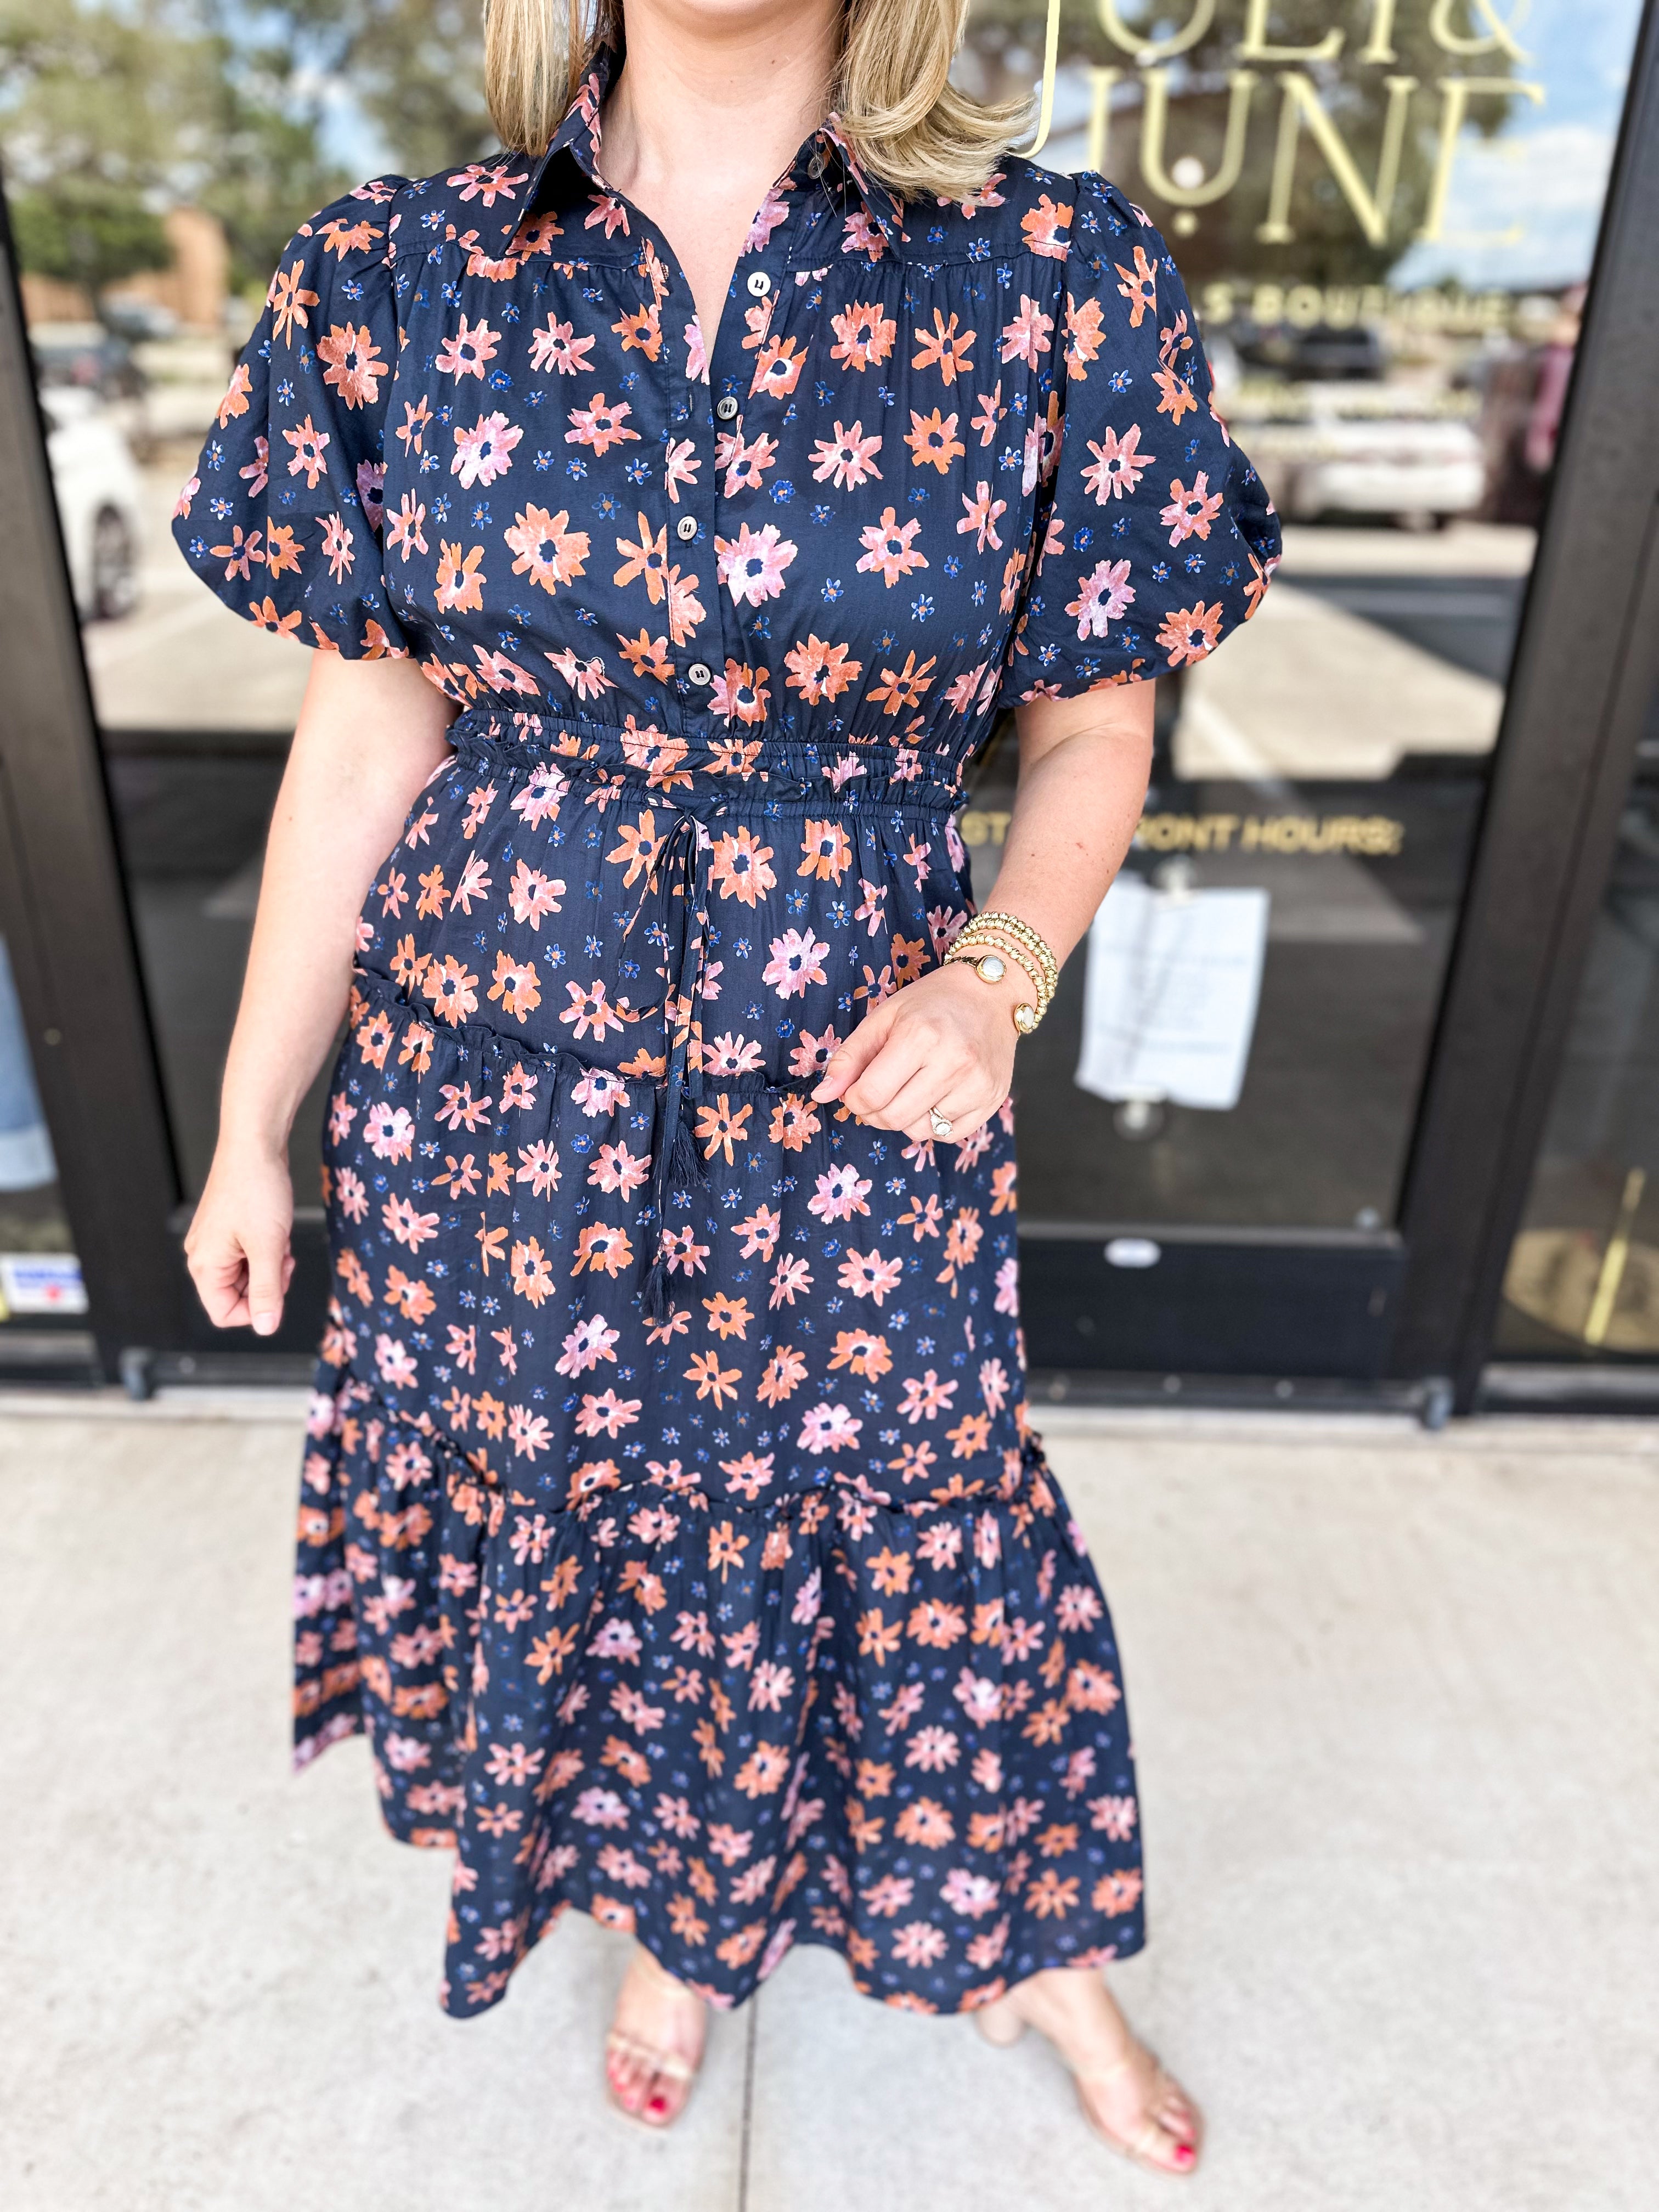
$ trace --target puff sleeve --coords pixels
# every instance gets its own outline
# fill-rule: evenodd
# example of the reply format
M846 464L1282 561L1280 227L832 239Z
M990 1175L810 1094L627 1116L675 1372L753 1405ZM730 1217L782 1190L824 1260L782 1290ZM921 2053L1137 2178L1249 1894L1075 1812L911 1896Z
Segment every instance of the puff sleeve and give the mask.
M1163 674L1203 659L1255 611L1279 555L1279 526L1265 488L1212 404L1212 378L1176 266L1159 234L1116 187L1091 172L1076 178L1077 222L1066 270L1059 449L1045 514L1038 510L1041 549L1015 631L1002 702L1071 696L1101 684Z
M386 599L380 546L385 428L399 346L391 206L403 179L388 177L361 186L302 225L282 256L258 325L242 353L196 467L174 509L173 535L192 568L234 611L266 629L355 659L405 654L410 647Z

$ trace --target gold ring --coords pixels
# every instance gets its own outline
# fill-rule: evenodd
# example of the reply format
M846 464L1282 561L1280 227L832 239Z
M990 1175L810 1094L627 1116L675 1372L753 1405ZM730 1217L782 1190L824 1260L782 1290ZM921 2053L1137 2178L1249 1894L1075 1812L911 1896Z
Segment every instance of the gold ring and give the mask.
M929 1109L929 1120L933 1137L939 1141L948 1140L952 1133L953 1122L935 1106Z

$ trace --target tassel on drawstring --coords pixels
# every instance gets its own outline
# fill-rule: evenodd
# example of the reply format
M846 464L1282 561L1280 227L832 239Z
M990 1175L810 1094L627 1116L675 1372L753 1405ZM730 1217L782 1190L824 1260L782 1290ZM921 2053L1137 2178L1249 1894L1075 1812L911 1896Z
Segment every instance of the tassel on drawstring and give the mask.
M640 1297L640 1304L646 1320L654 1327L667 1319L668 1308L666 1255L663 1226L659 1224L657 1253L645 1275Z
M676 1118L676 1126L673 1133L667 1182L669 1190L676 1194L689 1194L694 1187L702 1184L706 1180L702 1161L691 1131L685 1119L682 1096L681 1109Z
M690 1034L689 1011L694 1003L702 962L704 915L698 910L696 872L701 848L696 819L684 811L659 846L650 879L653 888L673 857L681 869L681 939L677 975L665 1008L670 1039L661 1117L656 1133L656 1157L653 1194L659 1247L641 1283L638 1301L647 1322L655 1326L666 1319L668 1312L668 1211L672 1195L688 1196L706 1180L695 1139L684 1117L684 1081Z

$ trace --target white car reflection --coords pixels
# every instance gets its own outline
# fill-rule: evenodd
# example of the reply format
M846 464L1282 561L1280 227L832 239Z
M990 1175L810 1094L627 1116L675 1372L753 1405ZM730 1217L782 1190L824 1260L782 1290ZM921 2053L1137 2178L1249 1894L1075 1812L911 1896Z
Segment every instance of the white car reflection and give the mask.
M1255 409L1247 398L1226 411L1284 519L1311 522L1335 514L1387 517L1416 526L1441 526L1481 507L1486 493L1486 461L1477 429L1464 411L1463 394L1437 395L1415 406L1411 394L1368 383L1356 386L1316 385L1280 391L1273 404Z
M131 613L137 605L143 509L143 482L120 421L98 394L70 386L49 385L40 393L48 454L76 604L82 619L117 620Z

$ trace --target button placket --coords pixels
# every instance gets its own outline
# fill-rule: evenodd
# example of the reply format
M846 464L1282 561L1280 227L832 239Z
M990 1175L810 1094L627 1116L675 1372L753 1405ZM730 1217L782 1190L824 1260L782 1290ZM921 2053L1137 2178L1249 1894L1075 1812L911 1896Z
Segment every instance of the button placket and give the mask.
M764 311L764 343L775 337L790 313L789 298L795 287L791 272L792 251L799 237L805 199L798 199L787 222L777 228L763 251L758 266L743 267L756 256L741 257L716 339L718 356L709 356L711 390L717 394L712 411L716 422L729 432L748 428L751 412L750 392L761 345L744 349L754 332L750 318L757 307ZM765 660L765 641L745 636L743 611L718 582L718 559L715 567L721 631L726 654L742 665L758 665ZM751 528L762 529L769 518L763 511L750 518ZM727 525L726 535L737 536L736 527ZM720 483L717 476L714 492L720 500Z
M702 723L708 713L708 690L715 673L706 657L719 642L708 635L711 617L716 618L717 565L713 544L716 494L713 429L707 385L690 374L688 330L696 314L696 302L680 263L660 232L650 226L650 235L670 279L662 312L663 343L657 369L663 381L667 441L678 445L689 440L696 475L680 475L671 499L665 465L659 479L653 532L660 532L664 568L678 570L680 588L692 590L705 611L702 620L682 644L673 640L666 599L648 610L649 626L668 631L667 656L676 672L666 690L671 724Z

